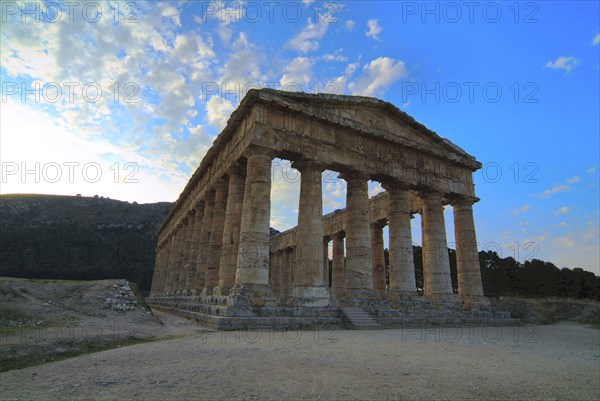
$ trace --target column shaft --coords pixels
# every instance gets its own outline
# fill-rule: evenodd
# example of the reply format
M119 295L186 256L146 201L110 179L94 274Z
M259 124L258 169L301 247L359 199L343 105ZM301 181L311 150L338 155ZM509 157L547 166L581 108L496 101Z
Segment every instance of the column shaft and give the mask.
M240 237L235 285L251 285L268 286L270 230L270 210L271 202L270 198L271 186L271 162L275 155L274 151L265 148L251 147L247 150L247 169L240 230Z
M328 237L324 237L323 240L323 280L325 288L330 286L329 279L329 246L330 238Z
M313 287L324 287L323 272L323 231L322 208L322 184L321 180L322 166L312 161L300 161L293 164L294 168L300 169L301 175L301 182L298 217L298 224L296 234L296 265L294 288L299 287L295 292L295 296L300 297L308 296L305 289Z
M347 182L346 211L345 215L346 237L346 268L345 272L346 294L348 298L355 298L360 295L369 293L373 288L373 278L371 268L370 220L368 190L368 175L361 173L349 173L342 176Z
M198 255L196 263L196 279L195 279L197 292L202 290L205 286L207 267L207 257L209 249L211 229L212 229L213 210L214 208L215 194L214 190L208 190L204 196L204 211L202 223L202 227L200 237Z
M464 199L456 202L453 206L457 262L458 284L459 293L461 297L483 297L483 290L479 262L472 205L472 200Z
M173 292L174 288L175 275L177 271L176 265L178 256L178 236L182 235L178 232L178 228L175 228L172 234L171 244L170 248L170 252L169 265L167 275L166 286L165 290L170 293Z
M441 195L436 193L428 193L423 196L423 214L422 218L423 226L423 258L424 280L424 295L453 294L452 288L446 236L445 227L444 215Z
M182 256L182 267L180 276L179 280L178 291L185 291L187 290L186 286L187 284L190 267L189 259L191 248L192 237L194 226L194 221L195 217L191 212L187 218L187 222L185 230L185 236L183 245Z
M388 212L389 230L389 276L390 290L394 291L409 292L416 292L416 287L412 241L410 203L410 192L396 186L385 187L388 192L389 214Z
M205 286L210 291L218 285L219 277L219 271L222 245L223 241L223 232L227 199L228 180L221 178L215 184L215 198L210 239L207 258L207 268Z
M292 278L291 277L293 261L293 251L290 247L283 250L282 260L282 273L280 291L280 297L285 298L290 297L291 293Z
M188 273L186 280L186 290L195 290L197 287L196 279L197 273L196 271L198 254L200 249L200 243L204 213L204 205L202 202L196 206L195 210L193 230L190 246L190 251L188 261L189 264Z
M345 287L344 282L344 237L342 233L338 233L333 236L332 273L332 295L337 298L341 297L343 296Z
M229 184L223 233L222 254L220 262L219 277L219 293L226 293L234 285L237 263L240 233L240 224L241 220L244 194L245 174L245 166L240 162L235 162L227 171L229 178Z
M386 291L385 272L385 258L383 234L383 224L379 222L371 224L371 250L372 256L371 263L373 279L373 287L380 295L384 295Z

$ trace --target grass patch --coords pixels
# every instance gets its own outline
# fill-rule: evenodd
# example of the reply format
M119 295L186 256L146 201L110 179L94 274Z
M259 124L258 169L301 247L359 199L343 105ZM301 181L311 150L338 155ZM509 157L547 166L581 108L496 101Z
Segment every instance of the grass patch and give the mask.
M54 362L87 354L143 343L153 342L159 340L163 340L154 337L148 338L127 337L127 338L115 340L109 339L104 339L92 341L65 341L49 346L55 348L52 350L35 350L27 355L15 357L11 357L0 360L0 372L4 372L12 370L22 369L47 363Z

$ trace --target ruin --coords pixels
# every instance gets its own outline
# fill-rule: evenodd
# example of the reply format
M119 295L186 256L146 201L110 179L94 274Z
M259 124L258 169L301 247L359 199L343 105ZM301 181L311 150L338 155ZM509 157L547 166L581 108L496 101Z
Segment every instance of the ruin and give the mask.
M220 329L311 327L391 327L410 324L470 324L511 323L509 314L492 310L483 294L472 205L477 202L472 175L482 165L475 158L387 102L369 97L283 92L270 89L253 89L248 92L198 167L159 230L155 270L148 302L152 307L193 318ZM289 159L301 175L297 228L270 236L271 166L273 158ZM322 197L322 171L336 171L347 183L346 208L323 216ZM422 215L423 295L416 290L411 219L416 212ZM457 260L458 292L452 287L444 217L444 205L453 207ZM383 226L389 225L389 267L386 279ZM368 180L380 181L386 191L369 199ZM330 273L327 249L330 240L334 242Z

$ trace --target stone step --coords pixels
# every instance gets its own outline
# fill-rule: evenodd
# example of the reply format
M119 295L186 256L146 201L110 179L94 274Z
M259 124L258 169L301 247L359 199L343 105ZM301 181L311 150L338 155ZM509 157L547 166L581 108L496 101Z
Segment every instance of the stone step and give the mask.
M381 327L368 313L360 308L354 307L345 307L341 309L342 313L345 318L350 324L354 329L363 330L367 330L380 329Z

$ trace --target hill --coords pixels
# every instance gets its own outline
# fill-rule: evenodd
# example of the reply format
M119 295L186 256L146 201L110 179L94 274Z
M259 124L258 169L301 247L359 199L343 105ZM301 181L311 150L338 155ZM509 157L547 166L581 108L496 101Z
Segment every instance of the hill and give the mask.
M100 197L40 195L1 195L0 200L0 275L13 277L88 280L123 278L136 283L143 289L149 289L154 265L156 239L154 234L172 206L172 203L136 204Z

